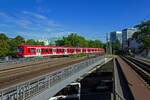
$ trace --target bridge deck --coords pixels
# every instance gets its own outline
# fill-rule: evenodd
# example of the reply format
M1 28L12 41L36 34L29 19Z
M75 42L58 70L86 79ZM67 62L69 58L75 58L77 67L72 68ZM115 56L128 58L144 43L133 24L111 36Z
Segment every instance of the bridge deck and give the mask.
M58 65L58 66L57 70L54 70L51 72L46 68L51 65L51 63L48 64L47 67L44 67L45 70L41 72L42 71L39 71L38 76L34 78L27 80L26 81L17 83L13 85L14 84L10 84L8 87L0 89L0 100L39 100L49 100L47 99L53 96L59 91L67 85L83 76L89 71L94 68L97 68L97 65L101 66L102 65L112 58L110 57L102 56L98 56L98 57L87 59L72 59L72 61L62 61L61 65ZM30 76L34 75L33 70L36 71L35 68L37 67L33 68L29 76L32 75ZM23 78L29 75L26 73L26 76L22 77L21 79L25 79ZM52 69L55 69L56 66L55 65ZM58 63L61 61L55 63L57 64ZM50 73L45 73L48 72ZM41 66L40 68L42 68ZM12 78L11 80L13 80ZM62 64L63 63L65 64Z

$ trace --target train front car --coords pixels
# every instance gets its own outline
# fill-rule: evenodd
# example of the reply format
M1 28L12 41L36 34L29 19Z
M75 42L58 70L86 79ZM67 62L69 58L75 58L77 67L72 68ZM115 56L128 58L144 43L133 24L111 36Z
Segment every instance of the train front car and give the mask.
M22 46L18 46L17 49L17 56L20 57L33 57L37 56L36 53L36 47L35 46L21 45Z

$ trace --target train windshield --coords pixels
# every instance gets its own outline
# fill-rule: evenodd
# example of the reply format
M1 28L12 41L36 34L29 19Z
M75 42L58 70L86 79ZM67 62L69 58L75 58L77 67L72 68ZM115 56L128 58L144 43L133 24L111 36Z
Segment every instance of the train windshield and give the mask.
M22 47L18 47L17 52L23 53L24 51Z

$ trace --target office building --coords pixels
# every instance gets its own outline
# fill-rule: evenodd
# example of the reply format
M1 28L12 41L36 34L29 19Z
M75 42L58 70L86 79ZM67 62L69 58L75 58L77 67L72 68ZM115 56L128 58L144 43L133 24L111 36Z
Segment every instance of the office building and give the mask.
M135 28L129 28L122 30L122 47L123 49L127 49L129 45L128 41L131 37L132 39L133 34L138 30Z
M110 39L112 43L115 43L118 39L119 41L122 45L122 32L120 31L113 31L115 32L111 32L110 35Z

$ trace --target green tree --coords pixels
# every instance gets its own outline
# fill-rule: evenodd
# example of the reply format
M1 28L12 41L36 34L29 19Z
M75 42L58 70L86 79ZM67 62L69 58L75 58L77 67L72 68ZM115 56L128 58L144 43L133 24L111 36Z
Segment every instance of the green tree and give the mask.
M114 54L118 53L121 47L121 44L119 40L118 39L113 43L112 44L112 50Z
M35 40L31 39L27 40L25 44L28 45L35 45L36 44Z
M9 38L3 33L1 33L0 36L0 57L11 56L16 57L17 55L16 56L17 48L19 45L25 45L23 44L28 45L44 45L44 43L42 42L36 41L32 39L30 39L26 41L25 40L24 38L20 36L16 36L15 38Z
M135 38L141 45L141 47L139 47L143 50L146 50L147 52L147 54L150 50L150 20L146 21L145 21L141 23L140 24L135 26L137 29L138 27L138 31L134 33L133 38Z
M37 45L44 46L44 42L35 41L35 45Z
M8 42L9 40L7 36L3 33L1 33L0 36L0 57L3 57L8 55L9 51L9 46Z
M26 40L25 44L28 45L42 45L40 46L44 45L44 42L36 41L33 39L28 39L30 40Z
M57 46L69 46L69 42L66 37L62 37L64 38L61 40L56 40L55 42Z
M94 47L92 48L96 47L94 48L99 47L103 47L103 43L99 40L88 40L83 37L78 35L74 33L69 34L67 37L63 37L63 38L64 39L60 40L55 41L56 45L58 46L62 46L77 47Z
M25 43L25 39L24 38L20 36L16 36L14 39L16 40L19 45L20 45Z
M10 38L8 44L9 42L9 55L12 56L16 57L17 48L20 44L21 45L25 44L25 39L24 38L20 36L16 36L15 38L11 39Z
M3 40L7 41L8 39L8 38L4 33L0 33L0 40L2 41Z

